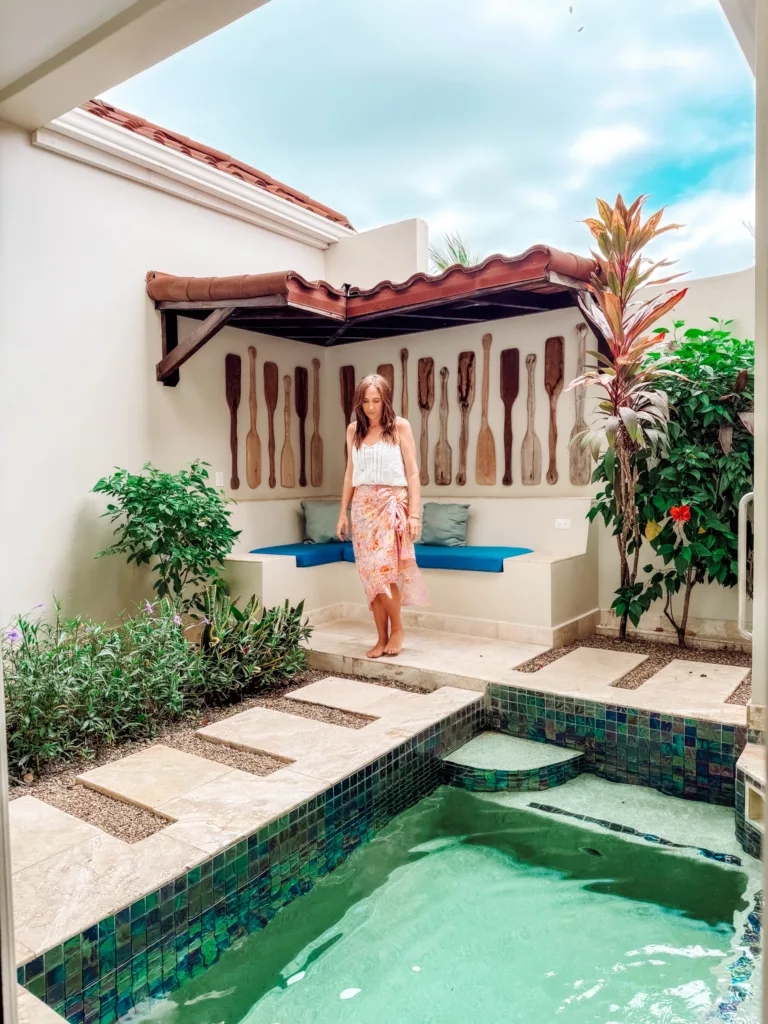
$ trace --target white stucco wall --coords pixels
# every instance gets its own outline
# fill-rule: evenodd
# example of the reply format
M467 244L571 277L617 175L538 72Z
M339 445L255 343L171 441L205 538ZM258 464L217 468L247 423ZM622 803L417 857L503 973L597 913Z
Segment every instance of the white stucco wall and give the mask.
M0 386L1 462L4 484L0 498L0 537L3 571L0 611L2 621L57 594L70 610L110 617L145 589L117 558L94 561L93 554L110 540L109 523L98 518L104 501L88 492L98 478L117 464L137 471L149 459L164 468L175 469L198 454L228 473L228 413L224 399L223 354L231 339L224 332L183 369L180 388L166 388L156 382L154 368L160 354L159 319L142 285L149 268L183 274L212 275L294 268L309 278L323 277L324 252L32 146L24 131L0 124ZM281 374L296 346L272 340L268 351L279 358ZM234 332L244 358L251 335ZM244 386L241 439L247 431L247 393ZM259 360L267 355L267 342L259 338ZM247 358L243 360L243 381L247 383Z

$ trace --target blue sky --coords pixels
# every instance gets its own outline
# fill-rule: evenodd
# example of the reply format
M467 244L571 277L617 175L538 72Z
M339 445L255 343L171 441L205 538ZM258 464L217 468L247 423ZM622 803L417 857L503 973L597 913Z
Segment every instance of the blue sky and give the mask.
M359 230L417 215L429 222L432 241L451 229L460 231L477 253L518 252L536 241L585 252L590 238L580 219L593 213L594 198L651 192L653 206L669 204L671 217L687 226L669 238L664 250L695 276L735 271L753 263L753 241L742 221L753 219L754 80L715 0L301 0L272 0L252 14L104 95L112 103L230 153L345 213Z

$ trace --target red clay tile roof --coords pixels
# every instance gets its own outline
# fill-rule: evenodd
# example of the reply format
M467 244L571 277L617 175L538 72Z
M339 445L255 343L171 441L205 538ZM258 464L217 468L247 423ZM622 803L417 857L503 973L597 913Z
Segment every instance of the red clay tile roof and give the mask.
M82 109L117 125L240 179L349 229L353 229L347 218L342 214L318 202L249 165L242 162L229 155L159 126L138 116L123 111L101 100L92 100L84 103Z
M587 283L596 266L591 259L538 245L515 257L492 255L475 267L453 266L439 276L417 273L402 284L384 280L371 289L337 289L325 282L309 282L294 271L226 277L182 277L154 272L147 274L147 294L163 308L174 309L188 316L205 316L216 304L237 306L237 327L320 344L344 343L376 336L388 337L452 326L482 322L575 305L574 292Z

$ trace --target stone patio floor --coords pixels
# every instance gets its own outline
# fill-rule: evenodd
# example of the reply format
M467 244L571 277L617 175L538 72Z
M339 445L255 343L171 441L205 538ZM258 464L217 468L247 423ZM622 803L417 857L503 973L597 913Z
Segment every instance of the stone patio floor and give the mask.
M634 690L615 689L614 683L647 659L641 654L583 647L569 653L534 672L517 672L517 667L548 650L538 645L424 629L408 629L405 647L399 656L369 660L364 652L372 645L371 624L351 619L338 619L315 625L309 645L312 668L370 678L388 679L429 688L447 686L484 690L488 682L498 682L526 689L571 696L715 721L723 724L746 725L746 706L725 703L750 671L745 667L675 659Z

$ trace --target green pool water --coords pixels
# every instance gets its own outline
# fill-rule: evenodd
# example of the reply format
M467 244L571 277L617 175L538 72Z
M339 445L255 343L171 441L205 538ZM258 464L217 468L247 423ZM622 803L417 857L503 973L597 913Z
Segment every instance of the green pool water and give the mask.
M206 972L137 1015L144 1021L170 1020L175 1024L518 1024L561 1021L576 1024L686 1024L707 1019L722 992L735 944L734 918L745 910L746 874L697 856L685 856L519 807L502 806L472 793L443 788L398 818L311 891L280 912L267 928L241 941Z

